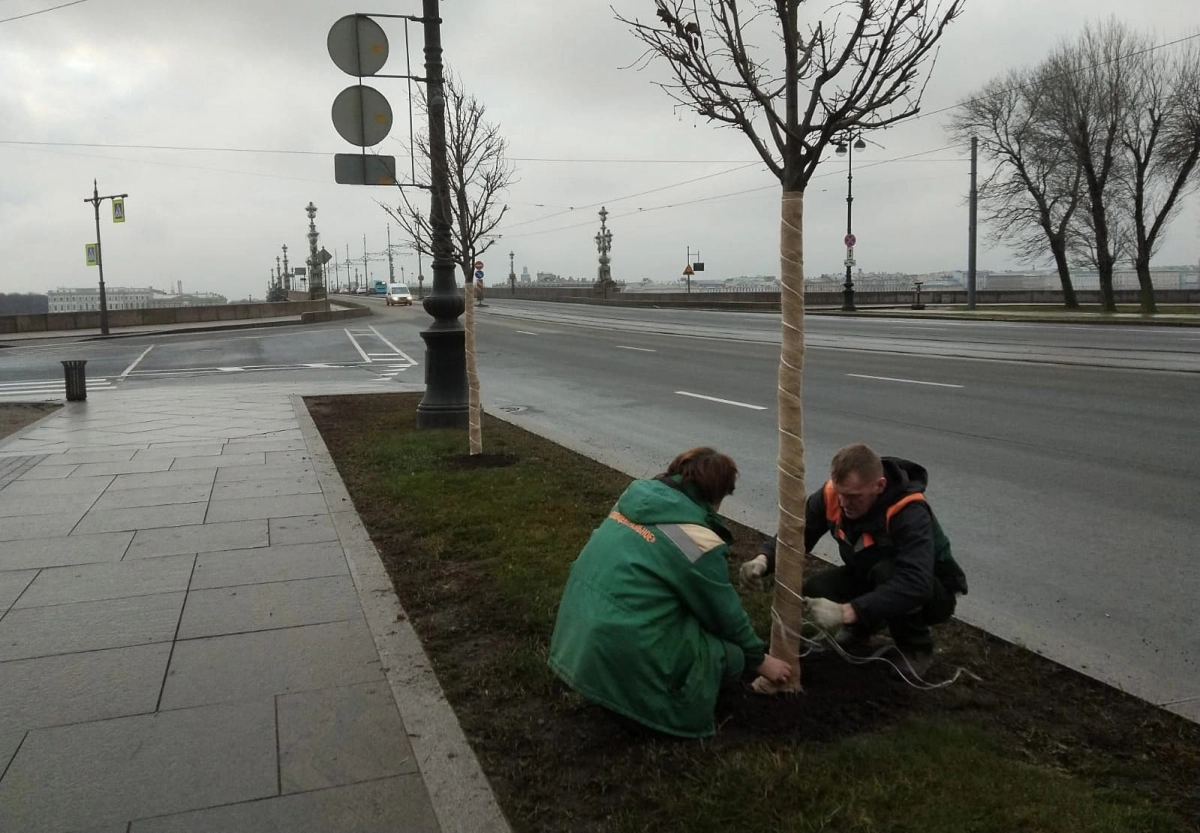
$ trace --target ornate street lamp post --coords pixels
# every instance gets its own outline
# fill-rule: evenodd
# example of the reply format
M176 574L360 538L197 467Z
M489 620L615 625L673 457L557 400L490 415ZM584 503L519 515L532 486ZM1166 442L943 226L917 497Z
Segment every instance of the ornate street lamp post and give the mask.
M317 245L319 238L315 225L315 217L318 209L311 201L306 207L306 212L309 219L309 226L308 237L310 252L307 262L308 268L308 277L307 286L310 300L324 298L323 264L318 253Z
M610 255L613 237L612 232L606 228L606 220L608 213L603 205L599 213L601 221L601 228L594 238L599 254L599 262L597 287L603 290L604 297L607 297L609 288L612 283L610 264L611 260Z
M465 351L465 329L459 318L465 310L465 303L456 286L452 240L448 166L446 148L445 102L439 4L438 0L422 0L425 46L429 153L432 195L429 222L431 228L432 274L431 292L423 301L424 310L434 318L433 324L419 333L426 344L426 392L417 409L417 428L468 428L469 410Z
M842 311L851 312L856 310L854 299L855 292L852 277L852 269L855 264L854 253L854 248L856 241L852 229L852 164L853 150L862 150L866 148L861 132L848 134L845 141L836 144L836 153L840 156L847 156L848 163L847 198L847 227L846 236L844 241L846 246L845 277Z

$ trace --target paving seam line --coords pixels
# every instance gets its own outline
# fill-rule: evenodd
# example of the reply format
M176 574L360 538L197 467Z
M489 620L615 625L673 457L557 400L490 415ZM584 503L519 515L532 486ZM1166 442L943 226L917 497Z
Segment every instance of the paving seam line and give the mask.
M422 776L443 833L511 833L511 829L449 703L407 614L403 609L379 555L354 507L330 454L300 395L291 395L291 401L347 561L370 630Z

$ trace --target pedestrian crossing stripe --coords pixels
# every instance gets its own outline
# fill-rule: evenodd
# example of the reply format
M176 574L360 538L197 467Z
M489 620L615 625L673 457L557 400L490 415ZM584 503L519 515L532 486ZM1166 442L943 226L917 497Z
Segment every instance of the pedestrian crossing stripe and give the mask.
M5 382L0 382L0 391L17 388L23 389L38 388L65 388L65 380L27 380L29 381ZM108 387L113 386L108 378L88 378L86 382L87 386Z

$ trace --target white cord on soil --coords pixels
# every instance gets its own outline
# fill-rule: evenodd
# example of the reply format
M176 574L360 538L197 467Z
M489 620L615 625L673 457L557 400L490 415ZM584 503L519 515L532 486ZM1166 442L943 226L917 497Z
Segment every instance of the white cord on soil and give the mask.
M919 676L905 659L904 668L884 655L895 647L887 644L868 656L858 656L848 653L828 632L820 631L817 638L811 638L788 628L772 607L772 618L779 627L806 646L800 654L801 658L813 653L823 652L828 644L846 661L855 665L862 665L872 662L883 662L894 668L904 682L919 690L934 690L951 685L964 675L981 682L979 677L963 667L958 667L951 678L937 683L928 682Z

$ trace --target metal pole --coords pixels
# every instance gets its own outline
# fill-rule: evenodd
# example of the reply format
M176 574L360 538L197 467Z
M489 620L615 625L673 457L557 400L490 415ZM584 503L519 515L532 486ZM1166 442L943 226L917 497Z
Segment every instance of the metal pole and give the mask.
M843 291L843 300L842 311L849 312L856 311L854 300L855 291L853 285L850 247L847 246L845 281ZM848 165L847 204L847 238L852 234L852 158L855 138L852 134L846 140Z
M419 334L426 343L426 392L417 410L417 428L467 428L469 416L465 353L465 329L458 319L466 306L456 287L450 223L449 182L446 149L445 106L439 0L422 0L425 46L431 180L431 211L430 215L433 275L431 293L423 302L423 308L435 319L431 326Z
M392 247L390 240L390 224L388 224L387 229L388 262L389 268L389 281L394 284L394 265Z
M106 292L104 277L99 214L100 197L98 193L97 182L94 178L94 189L93 198L89 201L93 202L96 234L96 246L97 264L99 272L99 299L101 334L106 335L110 334Z
M968 309L975 309L977 300L976 296L977 236L977 151L978 141L976 136L971 138L971 173L969 209L968 292Z

